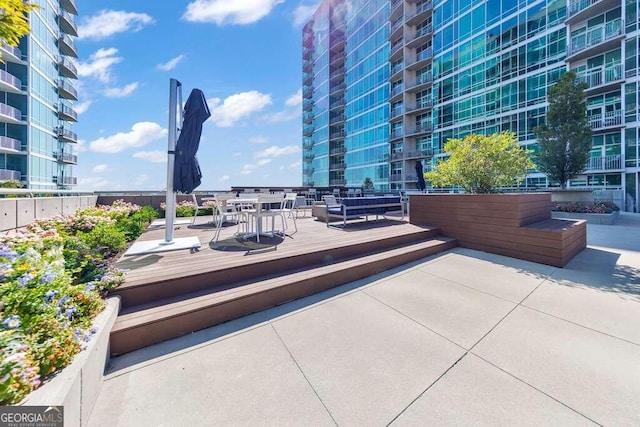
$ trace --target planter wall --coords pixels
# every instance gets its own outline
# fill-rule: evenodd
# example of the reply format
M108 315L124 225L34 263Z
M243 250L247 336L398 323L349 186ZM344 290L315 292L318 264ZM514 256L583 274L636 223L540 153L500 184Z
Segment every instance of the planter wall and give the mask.
M20 404L28 406L64 406L64 426L69 427L82 426L87 424L88 419L102 384L104 371L109 357L109 341L110 333L119 311L120 303L119 297L112 297L107 300L107 308L95 318L94 324L98 329L97 333L89 343L86 349L77 354L71 364L64 368L54 377L26 397Z
M552 218L563 219L585 220L587 223L592 224L613 225L615 221L619 215L619 211L615 211L609 214L582 213L564 212L552 212Z
M524 193L522 194L436 194L410 195L410 223L418 225L429 225L438 227L445 236L456 238L460 246L468 248L561 267L565 265L578 253L586 247L586 221L551 219L551 193Z

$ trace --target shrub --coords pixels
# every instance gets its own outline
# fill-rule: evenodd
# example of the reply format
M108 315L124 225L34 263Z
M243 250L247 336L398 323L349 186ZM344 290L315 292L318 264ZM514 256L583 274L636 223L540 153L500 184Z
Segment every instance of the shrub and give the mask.
M575 213L587 213L608 214L615 211L619 211L619 207L615 203L608 201L597 201L593 203L583 202L553 202L551 211Z
M94 228L87 232L79 232L78 237L98 253L106 257L114 256L115 255L126 247L127 240L124 233L118 229L118 225L105 222L97 224Z

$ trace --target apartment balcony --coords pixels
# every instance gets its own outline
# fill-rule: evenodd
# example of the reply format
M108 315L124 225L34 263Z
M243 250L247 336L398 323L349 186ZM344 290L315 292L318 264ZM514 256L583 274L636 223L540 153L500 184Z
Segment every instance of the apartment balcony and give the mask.
M432 109L434 104L432 97L427 99L423 99L418 102L417 101L415 106L409 107L407 109L407 114L411 115L415 115L423 113Z
M22 177L22 173L19 171L12 170L8 169L0 169L0 181L5 181L14 180L21 181Z
M597 16L621 4L619 0L577 0L572 1L567 1L567 16L565 22L567 24L573 24L587 20Z
M590 127L594 132L605 131L612 129L623 127L623 122L624 112L621 110L617 110L615 111L611 111L604 114L598 114L592 115L588 118Z
M78 74L76 66L69 59L65 57L61 57L58 63L58 70L59 74L65 77L74 79L78 79Z
M416 182L417 180L417 176L413 174L403 174L402 172L399 172L395 173L391 173L389 177L389 181L394 183L403 182Z
M430 15L433 13L433 3L431 0L427 0L417 4L416 10L407 14L406 23L408 25L414 25L418 24L426 19Z
M331 85L329 91L330 95L336 95L345 91L346 89L346 85L344 82L336 84L335 83Z
M303 157L303 159L305 163L309 163L313 161L315 157L315 154L311 153L307 154L306 153Z
M305 60L303 63L303 72L306 73L311 73L313 69L314 63L314 61L312 60Z
M310 126L306 125L308 126L303 126L303 136L310 136L313 134L314 130L314 126Z
M58 94L61 98L66 99L77 101L78 97L77 95L77 91L71 84L61 79L58 83Z
M316 168L310 167L306 167L304 168L303 169L303 174L306 175L312 175L314 173L315 169Z
M77 163L77 155L70 154L64 153L55 153L55 157L58 161L58 162L66 164L71 164L76 165Z
M77 28L75 22L74 17L71 13L64 11L60 11L58 18L58 23L60 30L67 34L78 37Z
M401 17L396 21L392 21L391 26L390 32L389 39L392 42L403 36L404 21L402 17Z
M5 136L0 136L0 153L17 154L22 152L22 141L9 137Z
M421 68L429 63L433 60L433 49L429 48L422 51L416 55L416 59L412 62L408 64L406 68L411 70L412 69L416 69Z
M403 39L402 37L397 40L393 41L391 44L391 49L390 58L389 58L391 62L396 61L402 58L403 54L404 38Z
M334 69L330 70L330 76L329 78L330 84L338 84L338 82L344 82L345 76L345 72L344 67L340 67L342 68Z
M342 109L345 107L345 103L344 99L340 99L331 102L329 108L331 110Z
M330 132L329 139L331 141L333 140L344 139L346 135L344 131L339 131L335 132Z
M344 171L346 168L346 163L344 162L337 162L329 165L329 170L332 171Z
M304 99L303 102L303 110L307 110L307 111L313 108L314 103L313 100L308 98L309 97L304 96L304 90L303 93L303 97L308 99Z
M586 71L578 75L579 80L587 84L588 86L586 90L588 96L592 96L601 93L607 92L619 86L624 82L623 68L622 64L616 64L618 65Z
M303 36L303 46L307 48L312 46L313 42L314 36L312 32L305 32Z
M331 66L335 66L340 64L344 64L346 57L345 53L341 52L338 53L330 55L330 62L329 62Z
M416 93L424 90L432 86L433 82L433 76L430 74L426 75L422 75L417 78L416 82L412 84L407 87L407 92Z
M77 143L78 141L77 134L74 132L64 128L65 127L61 126L57 128L57 135L59 140L64 142L73 143Z
M390 112L390 121L393 121L402 120L403 116L404 110L403 108L392 108Z
M618 155L610 155L598 157L593 157L588 160L584 173L599 172L603 172L620 171L624 169L622 162L621 155L617 154Z
M308 125L312 123L314 119L314 113L310 112L304 112L303 115L303 123Z
M304 76L303 81L303 85L306 86L311 87L311 86L313 82L313 76L312 74L308 74Z
M4 70L0 70L0 91L8 92L13 93L21 93L23 92L22 88L22 84L21 80Z
M24 116L21 110L3 103L0 103L0 122L3 123L20 124L24 124Z
M55 182L59 185L77 185L77 179L76 177L62 176L58 176L54 177Z
M400 139L404 136L404 132L402 128L398 128L400 129L392 129L390 132L390 141L393 140Z
M333 147L335 148L330 149L329 153L331 156L342 155L346 154L346 147L342 146L338 147Z
M330 179L329 182L330 186L345 186L346 184L346 180L343 178L340 178L336 179Z
M401 83L391 89L389 97L389 102L392 103L402 100L404 91L404 87Z
M416 33L408 39L407 43L407 47L414 48L424 44L427 40L433 36L433 26L430 24L416 31Z
M399 63L391 67L389 81L394 81L402 79L403 75L404 66L402 62Z
M314 145L314 142L311 140L308 139L303 142L303 149L305 150L309 150L313 149Z
M330 51L335 52L339 51L343 49L344 49L346 41L344 34L341 34L330 40Z
M312 97L314 90L313 86L303 86L303 90L302 92L303 98L307 98L308 99Z
M309 47L304 47L303 50L303 59L306 60L310 60L313 56L313 49Z
M404 158L407 159L420 159L428 157L421 151L405 151L404 154Z
M615 20L590 29L584 34L573 37L567 47L567 62L575 61L579 60L612 50L616 47L620 45L620 42L624 37L625 30L624 25L624 21L620 19Z
M73 122L77 122L77 112L71 107L62 103L61 102L58 106L58 117L62 120Z
M330 118L329 123L330 124L332 125L341 123L345 121L345 115L343 114L339 114Z
M20 49L16 47L11 46L3 41L0 45L0 49L2 52L2 60L4 61L16 63L24 63L23 55Z
M76 0L60 0L60 6L67 11L75 15L78 15L78 11L76 3Z
M403 16L403 12L404 8L403 7L404 1L402 0L392 0L391 5L390 21L395 21Z
M65 55L70 56L76 58L78 57L78 53L75 45L72 38L66 34L62 34L58 39L58 46L60 51Z
M416 125L416 127L412 129L407 132L407 135L415 135L427 133L431 133L433 131L433 127L432 123L423 123Z

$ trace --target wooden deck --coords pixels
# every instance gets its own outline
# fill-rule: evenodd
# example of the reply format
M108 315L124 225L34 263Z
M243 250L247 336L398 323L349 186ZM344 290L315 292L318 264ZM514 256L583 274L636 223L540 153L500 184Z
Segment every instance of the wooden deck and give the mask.
M121 296L122 310L111 334L112 354L120 354L275 305L381 272L393 267L454 247L456 243L454 239L439 237L439 230L433 227L411 225L407 220L385 220L351 223L344 229L334 228L308 217L297 219L298 230L295 234L290 220L287 237L261 238L261 243L233 238L237 228L233 223L224 227L218 243L212 242L216 228L206 222L212 217L200 217L195 225L176 228L174 237L198 236L202 247L197 251L182 250L122 257L116 265L126 271L126 282L113 293ZM138 240L163 240L165 232L164 228L147 230Z

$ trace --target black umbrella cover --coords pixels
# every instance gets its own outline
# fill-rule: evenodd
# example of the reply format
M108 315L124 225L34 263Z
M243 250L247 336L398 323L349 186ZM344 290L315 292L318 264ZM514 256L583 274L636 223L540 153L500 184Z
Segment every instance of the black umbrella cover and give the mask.
M173 188L175 192L190 193L201 184L202 174L196 156L199 146L203 124L211 115L205 96L201 90L197 89L193 89L190 94L184 108L184 118L182 126L175 149L175 155L173 181Z
M425 190L426 186L426 181L425 183L424 175L423 166L421 161L417 161L415 166L417 177L417 185L418 189L422 191Z

